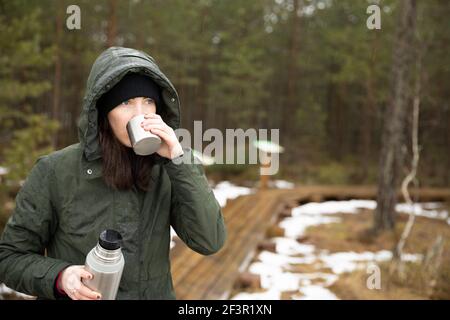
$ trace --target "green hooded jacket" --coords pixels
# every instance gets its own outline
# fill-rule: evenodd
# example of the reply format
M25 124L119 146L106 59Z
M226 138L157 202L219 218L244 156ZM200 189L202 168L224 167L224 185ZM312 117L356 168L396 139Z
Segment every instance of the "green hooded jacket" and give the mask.
M220 206L207 182L202 166L194 163L192 150L186 147L184 157L189 157L193 164L177 164L168 159L162 158L153 166L149 192L145 193L142 208L136 190L122 191L107 187L102 177L102 160L97 131L97 115L96 102L100 96L115 84L128 72L138 72L148 75L161 87L163 120L175 130L180 127L180 102L174 86L161 71L152 57L138 50L119 47L111 47L102 53L94 63L89 76L81 114L78 125L79 142L40 158L36 162L16 197L16 207L5 228L0 241L0 281L18 291L44 299L55 299L54 285L58 273L69 265L83 265L87 254L97 243L100 232L105 229L116 229L123 237L122 251L125 259L125 265L118 293L116 299L175 299L169 259L171 225L179 237L193 250L204 255L215 254L223 245L226 238L226 231Z

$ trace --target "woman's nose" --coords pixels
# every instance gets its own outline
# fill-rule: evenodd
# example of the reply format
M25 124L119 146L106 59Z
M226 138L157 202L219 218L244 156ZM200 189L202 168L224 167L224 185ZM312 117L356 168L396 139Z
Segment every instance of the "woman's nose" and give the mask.
M141 100L142 99L136 99L135 106L135 115L143 114L143 104Z

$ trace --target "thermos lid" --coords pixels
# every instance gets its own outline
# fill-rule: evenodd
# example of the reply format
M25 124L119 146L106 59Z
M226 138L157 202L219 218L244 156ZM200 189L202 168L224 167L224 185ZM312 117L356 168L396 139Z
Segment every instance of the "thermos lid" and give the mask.
M107 250L115 250L120 248L121 247L122 237L120 233L116 231L111 229L107 229L107 230L102 231L99 237L99 243L101 247Z

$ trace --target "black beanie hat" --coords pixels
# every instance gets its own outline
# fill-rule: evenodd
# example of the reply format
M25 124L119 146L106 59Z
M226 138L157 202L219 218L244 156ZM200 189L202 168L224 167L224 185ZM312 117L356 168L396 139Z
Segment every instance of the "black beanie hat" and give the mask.
M115 85L108 91L101 96L97 103L97 105L100 114L106 116L110 111L123 102L136 97L143 97L152 98L155 102L157 109L160 107L160 90L158 85L148 76L136 73L128 73Z

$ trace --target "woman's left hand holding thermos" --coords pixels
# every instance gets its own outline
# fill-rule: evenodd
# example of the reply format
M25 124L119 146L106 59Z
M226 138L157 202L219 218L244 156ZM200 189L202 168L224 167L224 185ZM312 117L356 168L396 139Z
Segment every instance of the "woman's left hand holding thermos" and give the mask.
M92 279L92 274L85 270L85 265L74 265L68 267L62 271L58 286L73 300L97 300L101 299L101 294L90 289L82 283L81 279Z

